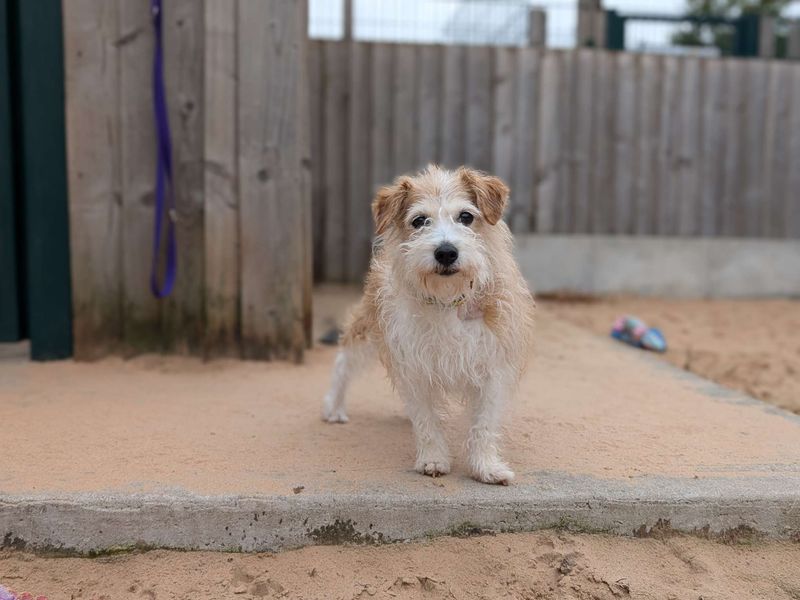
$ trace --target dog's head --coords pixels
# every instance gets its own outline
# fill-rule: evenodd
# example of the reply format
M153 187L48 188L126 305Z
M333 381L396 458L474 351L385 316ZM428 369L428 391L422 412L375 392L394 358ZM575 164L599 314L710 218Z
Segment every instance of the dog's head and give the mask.
M402 283L420 291L424 296L448 302L479 289L492 277L492 255L501 248L508 236L508 228L500 221L510 191L499 178L465 167L452 171L431 166L414 176L403 176L379 191L372 205L377 234L384 252L388 252L395 275L401 278Z

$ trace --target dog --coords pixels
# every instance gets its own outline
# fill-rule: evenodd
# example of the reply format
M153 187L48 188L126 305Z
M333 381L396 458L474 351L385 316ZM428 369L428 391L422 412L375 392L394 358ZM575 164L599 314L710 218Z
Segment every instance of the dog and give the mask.
M416 440L416 472L434 477L451 472L451 460L442 425L446 396L460 396L472 413L466 444L467 463L471 476L480 482L509 485L515 475L501 456L499 446L503 412L513 394L528 359L535 303L513 256L511 232L502 219L510 189L499 178L465 167L452 171L432 165L412 176L402 176L379 190L372 204L376 235L373 255L365 282L363 297L344 328L330 388L323 402L323 419L330 423L346 423L345 394L352 377L371 356L378 355L406 407Z

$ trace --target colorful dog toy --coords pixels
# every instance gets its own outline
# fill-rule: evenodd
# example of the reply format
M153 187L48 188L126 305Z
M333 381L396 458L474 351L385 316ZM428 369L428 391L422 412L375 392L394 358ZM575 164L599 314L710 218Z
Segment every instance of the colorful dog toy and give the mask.
M657 352L665 352L667 348L666 341L661 331L657 328L649 327L641 320L633 316L621 316L615 322L612 328L611 337L633 346Z

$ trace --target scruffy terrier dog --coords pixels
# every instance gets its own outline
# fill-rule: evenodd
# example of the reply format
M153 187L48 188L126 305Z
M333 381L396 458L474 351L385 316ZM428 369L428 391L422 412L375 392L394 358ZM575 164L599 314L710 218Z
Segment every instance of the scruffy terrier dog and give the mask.
M501 457L498 447L503 409L512 396L527 359L535 303L513 257L511 232L501 218L510 191L500 179L465 167L452 172L432 165L414 176L403 176L379 191L372 205L377 235L374 254L366 280L363 298L346 326L335 365L331 388L324 401L323 418L330 423L346 423L345 392L351 378L370 356L377 355L386 368L394 386L404 400L413 428L417 446L415 470L431 477L450 473L450 457L441 421L446 395L461 396L472 412L466 447L469 471L476 480L493 484L509 484L515 475Z

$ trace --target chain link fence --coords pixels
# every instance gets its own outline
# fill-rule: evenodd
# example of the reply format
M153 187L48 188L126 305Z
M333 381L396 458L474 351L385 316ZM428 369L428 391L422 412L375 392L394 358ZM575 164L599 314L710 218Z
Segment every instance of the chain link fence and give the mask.
M522 46L528 43L528 12L535 7L546 13L546 45L555 48L571 48L578 44L578 17L582 0L350 0L352 8L352 38L364 41L510 46ZM800 19L800 0L721 0L701 2L694 0L604 0L601 8L624 15L651 15L673 18L690 15L699 16L713 14L735 19L744 12L775 17L775 56L785 56L790 43L792 19ZM701 25L677 21L663 21L632 18L625 22L625 50L674 54L692 54L712 56L727 53L725 45L731 30L724 25ZM345 0L310 0L309 35L316 39L342 39L345 34ZM598 6L600 2L591 0L586 4Z

